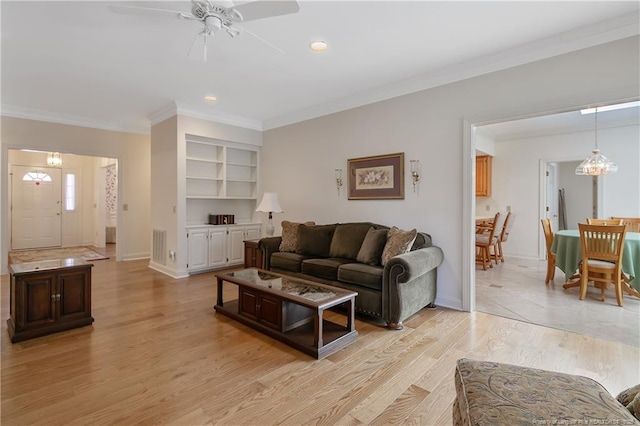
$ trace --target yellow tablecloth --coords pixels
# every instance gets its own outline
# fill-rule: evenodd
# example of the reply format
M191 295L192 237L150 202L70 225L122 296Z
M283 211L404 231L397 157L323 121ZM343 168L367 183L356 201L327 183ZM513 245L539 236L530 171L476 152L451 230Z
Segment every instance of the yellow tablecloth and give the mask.
M567 278L573 275L578 268L582 255L580 239L578 230L563 230L555 233L551 251L556 254L556 266L562 270ZM626 232L625 245L623 253L622 266L622 271L630 277L630 286L640 291L640 233L630 232Z

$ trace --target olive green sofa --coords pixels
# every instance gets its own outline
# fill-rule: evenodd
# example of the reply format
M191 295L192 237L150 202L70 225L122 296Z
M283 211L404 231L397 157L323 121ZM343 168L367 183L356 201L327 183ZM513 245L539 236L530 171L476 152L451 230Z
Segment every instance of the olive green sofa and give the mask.
M297 244L286 251L281 237L270 237L261 239L258 244L263 254L263 268L269 270L359 292L356 298L356 312L383 320L390 329L402 329L404 320L426 307L434 308L437 288L437 268L443 261L443 253L440 248L432 245L431 237L427 233L415 232L415 239L409 251L389 258L383 266L379 259L390 227L368 222L355 222L312 226L298 224ZM374 243L368 234L384 235Z

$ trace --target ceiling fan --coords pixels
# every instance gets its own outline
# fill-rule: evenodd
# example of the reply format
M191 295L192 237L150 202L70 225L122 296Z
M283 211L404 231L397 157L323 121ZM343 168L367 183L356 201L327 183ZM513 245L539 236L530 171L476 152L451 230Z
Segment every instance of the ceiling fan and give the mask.
M230 37L234 38L245 32L280 52L284 53L281 49L254 33L238 25L238 23L295 13L299 11L299 6L297 0L258 0L246 2L238 1L220 0L215 2L211 0L191 0L191 13L170 10L127 5L109 5L110 9L117 13L133 13L173 15L178 19L196 21L202 24L202 28L196 35L189 51L189 56L198 37L202 35L204 48L203 59L206 63L207 56L207 38L213 36L223 29Z

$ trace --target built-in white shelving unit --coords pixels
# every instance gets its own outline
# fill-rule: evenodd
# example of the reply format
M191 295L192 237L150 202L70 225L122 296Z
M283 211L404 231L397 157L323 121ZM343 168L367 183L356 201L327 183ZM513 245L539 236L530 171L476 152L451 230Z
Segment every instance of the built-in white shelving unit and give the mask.
M261 224L253 221L258 195L258 179L259 147L186 134L185 170L186 218L185 236L188 240L188 271L193 272L241 264L244 257L243 240L261 237ZM208 226L209 214L231 214L235 216L235 224Z

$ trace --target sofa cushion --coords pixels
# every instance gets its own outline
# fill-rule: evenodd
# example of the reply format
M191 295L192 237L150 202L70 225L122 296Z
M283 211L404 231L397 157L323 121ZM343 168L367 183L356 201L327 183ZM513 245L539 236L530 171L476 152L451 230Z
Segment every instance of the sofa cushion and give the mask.
M271 268L276 268L289 271L296 272L301 272L301 267L302 261L310 257L299 254L287 252L276 252L271 255L270 264Z
M404 231L394 226L388 232L387 237L387 241L384 248L381 259L381 263L383 266L393 257L408 252L411 248L417 236L417 230L413 229L409 231Z
M298 246L296 253L314 257L330 257L330 247L333 234L336 227L336 224L327 225L309 226L302 224L298 227Z
M298 227L302 224L295 222L283 221L281 222L282 230L282 239L279 248L280 252L296 252L298 245ZM315 225L315 222L311 221L303 223L306 225Z
M361 246L356 258L358 262L370 265L379 265L381 260L382 253L386 244L388 231L384 229L377 230L371 227L368 231Z
M302 262L302 273L315 277L322 278L334 281L338 279L338 267L341 265L352 261L348 259L328 258L321 258L319 259L307 259Z
M383 278L383 267L368 265L360 263L348 263L341 265L338 269L338 280L347 283L360 285L375 290L381 291Z
M367 223L347 223L337 225L330 244L330 257L350 259L356 260L357 257L362 244L368 231L371 227L371 224Z

